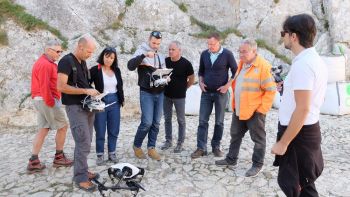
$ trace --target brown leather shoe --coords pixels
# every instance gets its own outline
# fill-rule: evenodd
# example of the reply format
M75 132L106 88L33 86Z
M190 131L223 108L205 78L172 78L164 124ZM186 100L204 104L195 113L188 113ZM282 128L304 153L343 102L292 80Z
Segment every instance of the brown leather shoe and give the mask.
M159 161L161 160L161 157L160 156L154 148L149 148L148 151L148 156L153 159Z
M89 180L96 179L98 179L100 177L99 173L95 173L88 171L88 176Z
M69 167L73 165L73 160L68 159L65 155L64 153L58 153L60 154L56 154L54 159L53 162L53 167Z
M208 155L207 154L207 151L202 150L202 149L197 148L191 155L191 158L194 159L204 156Z
M94 192L96 189L96 185L94 185L91 181L88 181L84 182L76 183L76 185L78 188L88 192Z
M142 149L140 148L136 148L138 147L133 146L135 156L140 159L146 159L146 157Z
M224 155L224 153L218 148L213 148L213 150L212 151L215 157L223 157Z
M27 172L30 173L39 172L43 171L46 167L45 164L42 164L39 159L36 159L32 161L30 159L29 162L27 166Z

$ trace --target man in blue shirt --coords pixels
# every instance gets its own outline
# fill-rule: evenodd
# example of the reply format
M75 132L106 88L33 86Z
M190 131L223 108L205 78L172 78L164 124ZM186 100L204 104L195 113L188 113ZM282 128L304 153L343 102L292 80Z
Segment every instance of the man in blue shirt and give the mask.
M200 107L199 124L197 134L197 149L191 154L191 158L194 159L207 155L208 121L214 105L215 105L215 121L214 132L211 143L213 153L215 157L222 157L223 153L220 149L220 142L222 138L224 126L224 116L226 103L228 98L227 91L231 84L234 76L237 69L237 65L232 52L225 48L221 47L220 42L220 35L217 33L213 33L208 36L207 45L208 43L208 49L203 51L201 55L198 75L199 77L199 84L202 91ZM229 79L228 70L231 69L231 78Z

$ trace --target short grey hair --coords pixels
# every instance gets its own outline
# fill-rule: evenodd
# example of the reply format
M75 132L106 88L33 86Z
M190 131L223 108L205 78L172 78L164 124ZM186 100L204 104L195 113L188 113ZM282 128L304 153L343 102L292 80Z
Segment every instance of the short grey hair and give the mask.
M55 46L61 46L61 42L59 40L55 39L50 39L52 40L48 40L45 45L45 49L51 48Z
M175 40L176 41L173 41L168 45L175 44L177 48L181 50L181 43L180 42Z
M241 45L245 44L249 45L251 49L257 49L258 48L257 43L254 39L250 38L245 38L241 43Z

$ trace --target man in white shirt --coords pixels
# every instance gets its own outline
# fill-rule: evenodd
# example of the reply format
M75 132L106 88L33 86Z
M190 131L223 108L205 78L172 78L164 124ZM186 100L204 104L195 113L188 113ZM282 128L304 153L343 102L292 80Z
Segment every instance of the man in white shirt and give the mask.
M294 58L289 72L284 82L284 90L279 111L279 123L278 128L277 141L273 146L271 152L276 155L274 165L279 166L278 183L284 193L288 196L318 196L314 182L321 175L323 168L323 159L320 145L321 141L321 137L319 121L320 108L324 100L327 83L327 70L325 64L320 57L313 46L313 41L316 35L316 29L315 22L312 17L306 14L301 14L288 17L283 25L283 30L281 33L285 47L291 50L296 57Z

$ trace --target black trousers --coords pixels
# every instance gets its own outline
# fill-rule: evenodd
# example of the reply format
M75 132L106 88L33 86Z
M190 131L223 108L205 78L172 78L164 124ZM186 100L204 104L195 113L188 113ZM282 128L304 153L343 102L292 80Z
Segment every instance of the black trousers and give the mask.
M278 179L278 184L287 197L317 197L318 193L314 183L321 174L324 166L321 148L320 146L321 140L321 136L319 123L318 122L312 125L304 125L298 134L289 145L285 154L281 156L276 156L274 163L274 166L279 166ZM281 138L287 127L279 124L278 127L277 141Z

